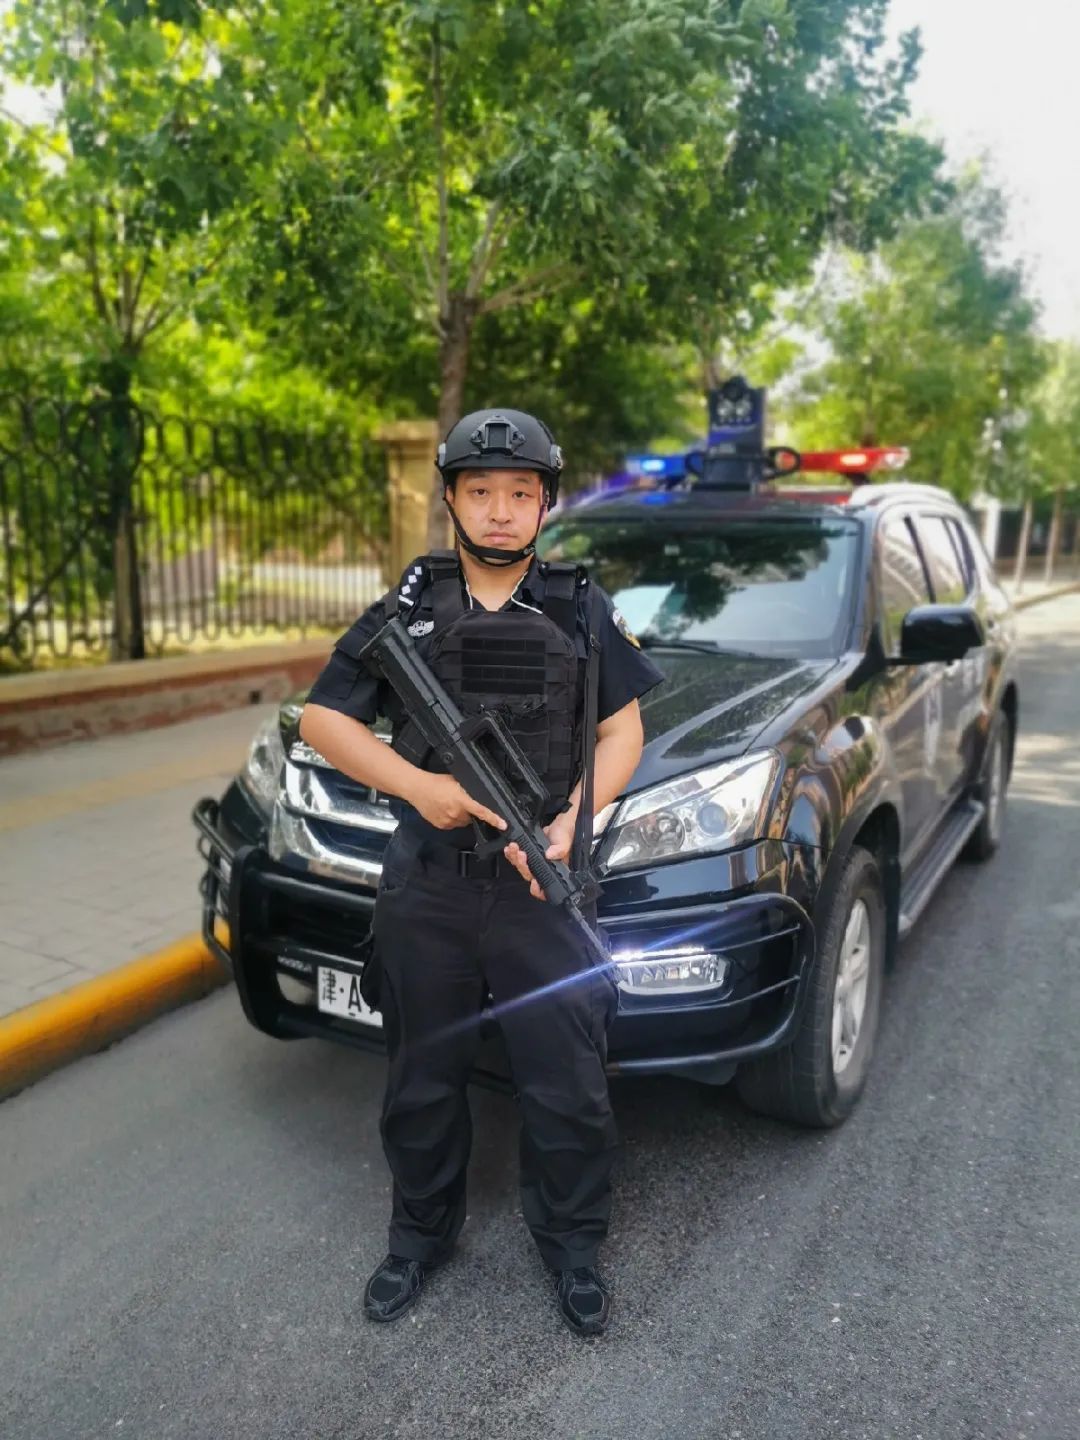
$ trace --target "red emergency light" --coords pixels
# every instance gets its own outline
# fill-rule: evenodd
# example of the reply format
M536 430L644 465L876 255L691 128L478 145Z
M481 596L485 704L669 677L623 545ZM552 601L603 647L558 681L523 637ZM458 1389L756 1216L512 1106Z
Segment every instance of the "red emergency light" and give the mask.
M909 458L909 450L905 447L861 447L852 449L815 452L801 452L800 469L804 472L827 473L867 477L879 471L896 471L901 469Z

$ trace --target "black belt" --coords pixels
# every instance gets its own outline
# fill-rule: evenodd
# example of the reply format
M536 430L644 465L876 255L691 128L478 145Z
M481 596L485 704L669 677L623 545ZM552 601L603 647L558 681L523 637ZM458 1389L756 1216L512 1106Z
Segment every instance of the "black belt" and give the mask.
M426 843L421 847L420 856L426 866L449 871L463 878L492 879L519 873L501 853L497 852L481 856L474 851L450 846L440 846Z

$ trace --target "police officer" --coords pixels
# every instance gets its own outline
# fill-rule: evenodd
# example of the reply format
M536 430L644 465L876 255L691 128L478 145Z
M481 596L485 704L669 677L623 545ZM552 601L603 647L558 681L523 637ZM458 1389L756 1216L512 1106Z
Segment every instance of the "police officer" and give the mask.
M471 1126L466 1087L479 1039L479 1016L489 992L504 1036L521 1109L520 1174L523 1213L543 1259L554 1273L560 1314L583 1336L604 1331L610 1295L596 1268L597 1249L607 1230L615 1133L605 1077L606 1030L614 1009L614 982L591 966L564 911L545 902L519 847L477 855L474 818L501 829L506 822L467 794L426 749L389 687L366 669L358 653L393 612L402 616L421 653L466 713L481 703L497 707L546 786L548 857L565 860L588 853L581 820L583 759L588 756L594 810L617 798L638 764L643 743L638 698L663 678L635 642L608 598L575 567L539 561L534 552L542 520L557 500L562 454L547 426L531 415L511 409L474 412L453 425L437 455L458 548L414 561L396 588L369 609L338 642L303 711L300 734L339 770L389 795L399 824L386 853L372 924L389 1065L380 1132L394 1181L388 1253L365 1287L365 1313L376 1322L398 1319L415 1302L429 1272L448 1258L464 1221ZM378 712L394 723L391 748L369 731Z

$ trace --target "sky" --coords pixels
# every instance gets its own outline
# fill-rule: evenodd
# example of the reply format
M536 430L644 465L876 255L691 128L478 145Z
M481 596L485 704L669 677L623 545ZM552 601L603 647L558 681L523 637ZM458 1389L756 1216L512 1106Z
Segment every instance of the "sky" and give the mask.
M956 164L985 154L990 157L994 178L1010 199L1010 248L1028 267L1031 289L1043 305L1042 328L1049 336L1080 339L1080 0L898 0L891 0L892 33L919 26L925 46L920 75L912 91L913 115L945 144L948 155Z
M890 0L891 33L919 27L925 47L920 74L912 90L913 115L921 126L944 141L949 158L958 165L972 158L989 157L994 177L1010 201L1010 249L1028 268L1031 289L1042 304L1042 328L1049 336L1080 339L1080 0ZM6 102L28 115L38 108L30 95L8 96ZM1 13L10 0L0 0Z

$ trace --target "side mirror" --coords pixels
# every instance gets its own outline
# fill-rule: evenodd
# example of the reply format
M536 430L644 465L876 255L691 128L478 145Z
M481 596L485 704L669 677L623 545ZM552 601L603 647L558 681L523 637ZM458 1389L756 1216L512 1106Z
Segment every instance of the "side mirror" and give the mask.
M965 605L927 605L915 608L904 617L901 634L900 656L892 662L911 665L938 661L948 662L962 659L969 651L985 644L985 634L981 621L973 608Z

